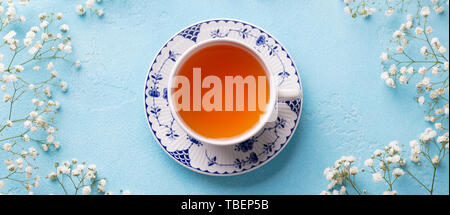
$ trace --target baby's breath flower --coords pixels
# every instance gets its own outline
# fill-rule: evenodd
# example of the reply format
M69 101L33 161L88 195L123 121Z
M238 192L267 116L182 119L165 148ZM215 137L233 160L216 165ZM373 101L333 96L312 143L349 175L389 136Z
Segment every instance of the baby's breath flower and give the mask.
M404 175L404 171L402 169L398 168L394 169L394 170L392 174L395 178L398 178Z
M84 15L86 12L82 5L80 4L76 6L76 13L80 15Z
M430 8L427 6L426 6L422 8L420 12L420 15L424 17L428 17L430 14Z
M379 173L378 172L373 174L372 173L373 180L376 182L381 182L383 180L383 176Z

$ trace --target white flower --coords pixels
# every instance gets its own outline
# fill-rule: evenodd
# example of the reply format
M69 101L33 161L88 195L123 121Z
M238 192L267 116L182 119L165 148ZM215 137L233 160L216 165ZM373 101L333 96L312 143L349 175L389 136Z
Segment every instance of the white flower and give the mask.
M49 87L46 87L44 90L45 95L50 98L51 96L51 91Z
M106 186L106 180L104 179L102 179L97 183L101 186Z
M356 175L358 172L358 168L356 167L351 167L350 170L349 169L351 175Z
M388 72L383 72L380 77L381 79L385 81L387 79L390 77Z
M55 128L50 126L47 130L47 132L46 130L47 134L53 134L55 132Z
M69 174L71 171L69 167L64 165L61 165L57 167L57 174Z
M439 164L439 158L440 160L439 155L438 157L437 155L432 158L432 163L435 164Z
M446 52L446 48L444 46L440 46L438 50L441 54L445 54Z
M373 174L372 173L373 180L376 182L381 182L383 180L383 176L379 173L378 172Z
M11 95L7 94L5 94L3 100L5 103L10 101L12 99Z
M395 81L391 78L389 78L385 80L385 82L389 87L396 88L396 86Z
M433 67L432 70L432 74L436 76L436 74L437 76L439 71L437 67Z
M63 92L67 91L68 84L65 82L61 82L60 87Z
M91 187L89 186L84 186L82 189L82 194L85 195L89 195L91 192Z
M46 18L47 16L47 14L45 13L40 13L38 16L39 19L42 20Z
M53 180L57 178L57 174L55 172L51 172L51 173L47 175L47 177Z
M41 22L40 25L41 28L44 29L48 27L49 23L49 22L45 20Z
M327 191L323 191L319 194L322 195L331 195L331 193Z
M125 195L130 195L132 193L128 190L125 190L125 192L124 190L122 194Z
M421 54L423 55L427 55L428 53L427 47L425 46L423 46L420 51Z
M405 33L400 31L401 30L398 30L393 33L393 38L403 38L405 35Z
M389 68L389 72L391 75L395 75L397 72L397 66L394 64L392 64Z
M100 17L103 16L104 12L102 9L98 9L100 10L96 10L96 14Z
M435 47L439 47L440 46L440 42L438 38L436 37L435 37L431 39L431 44Z
M428 128L420 135L419 140L420 140L425 143L429 141L435 137L436 137L437 133L432 129L430 128Z
M426 71L427 73L427 68L423 66L419 68L418 73L422 75L425 75Z
M438 131L439 130L443 129L443 127L442 123L435 123L435 127Z
M373 159L368 159L364 161L364 165L368 167L372 167L374 162Z
M9 120L6 122L6 126L11 127L13 126L13 122Z
M96 171L96 165L94 164L92 164L88 166L88 169L92 171Z
M407 77L403 75L402 74L399 78L399 82L402 84L407 84L408 82Z
M383 151L379 149L378 149L374 151L374 155L377 156L381 156L383 153Z
M398 178L404 175L404 171L402 169L398 168L394 169L394 170L392 174L395 178Z
M32 122L30 120L26 120L24 123L24 127L29 129L30 128L32 127Z
M414 162L418 162L420 158L419 156L421 152L421 149L419 144L418 141L414 140L411 140L409 144L411 148L411 160Z
M397 191L393 190L395 191L387 191L383 192L383 195L398 195Z
M53 137L55 136L49 135L47 138L47 142L49 143L53 143L55 138Z
M416 140L411 140L409 143L410 147L415 147L419 145L418 141Z
M26 177L29 178L33 177L32 176L32 167L28 166L25 168Z
M409 14L407 14L406 18L408 22L412 22L413 20L413 15Z
M48 148L47 144L41 144L41 149L44 151L48 151Z
M47 65L47 70L50 71L54 69L54 64L51 62L50 61Z
M83 171L77 168L72 170L72 174L73 176L77 176L81 175L81 171Z
M446 133L438 137L436 141L439 143L448 143L449 141L449 134L447 131Z
M32 111L32 113L31 111L29 115L34 118L38 116L38 113L36 111Z
M404 75L405 74L407 73L407 68L403 66L403 67L400 68L400 73Z
M433 9L439 14L443 13L444 11L445 10L443 6L434 6Z
M426 17L430 15L430 8L427 6L426 6L421 9L420 14L421 16Z
M424 29L420 27L416 27L415 31L416 35L420 36L422 33L423 33Z
M404 30L411 29L413 26L413 22L411 21L407 21L406 25L405 26L406 29Z
M394 12L394 9L392 8L390 8L386 10L385 13L386 16L392 16Z
M4 151L10 151L12 147L13 146L9 143L5 143L3 146Z
M16 34L16 32L15 31L11 31L7 33L3 38L4 42L10 44L12 44L14 41L14 37Z
M63 14L61 13L57 13L56 16L57 19L59 20L63 19Z
M388 60L389 59L389 55L387 53L383 52L380 56L381 61L384 62Z
M66 24L64 24L60 26L60 30L63 32L67 32L69 30L69 26Z
M86 12L82 5L80 4L76 6L76 13L80 15L84 15Z
M13 68L15 68L16 72L21 72L25 69L24 68L22 65L17 65Z
M94 4L95 1L93 0L86 0L85 4L87 8L92 8Z
M410 158L412 162L415 162L416 163L420 161L420 158L418 154L412 154Z

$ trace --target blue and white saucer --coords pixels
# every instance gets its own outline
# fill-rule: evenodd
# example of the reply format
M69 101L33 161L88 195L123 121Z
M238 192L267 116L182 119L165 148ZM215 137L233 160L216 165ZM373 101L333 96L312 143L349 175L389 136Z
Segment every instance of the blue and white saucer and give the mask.
M147 76L144 96L145 110L150 129L159 144L166 153L183 166L199 173L218 176L226 176L242 174L253 170L265 164L281 152L289 141L298 125L302 109L303 97L296 101L286 101L278 103L278 117L276 121L268 123L259 133L248 140L237 145L229 146L215 146L202 143L186 134L172 116L168 104L167 93L168 77L179 56L190 47L201 41L213 38L231 38L239 40L248 44L256 50L261 53L270 70L277 78L278 85L284 88L299 89L302 93L302 86L299 74L294 62L283 45L272 36L257 26L241 21L229 19L216 19L199 22L184 29L172 37L162 48L154 59Z

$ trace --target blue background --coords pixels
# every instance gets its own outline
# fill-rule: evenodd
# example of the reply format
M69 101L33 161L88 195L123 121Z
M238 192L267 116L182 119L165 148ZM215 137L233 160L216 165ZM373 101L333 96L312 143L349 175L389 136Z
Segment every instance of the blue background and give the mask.
M42 0L20 10L31 21L41 11L63 12L73 39L74 55L82 61L82 70L74 72L66 63L55 66L69 86L69 92L56 97L62 103L61 113L57 115L58 137L63 147L57 153L43 153L38 162L40 167L39 174L44 175L54 170L51 163L75 158L96 164L101 175L108 179L107 189L117 194L121 188L128 189L134 194L317 194L326 188L328 183L323 175L323 170L343 155L354 155L360 167L376 148L382 148L392 140L398 140L409 152L408 142L417 137L430 125L423 121L423 109L412 99L415 94L413 86L388 88L380 78L381 70L379 56L389 44L392 33L406 20L405 14L386 17L381 13L366 19L353 19L344 13L343 1L280 1L258 0L202 1L198 0L146 1L105 0L101 5L106 15L100 19L95 16L78 17L75 12L75 2ZM243 20L262 27L282 42L289 51L299 68L304 90L304 105L300 123L294 136L283 152L265 166L244 175L228 177L215 177L198 174L183 167L170 158L155 141L145 119L143 99L144 83L152 59L169 38L181 29L196 22L213 18L233 18ZM443 16L433 15L432 21L436 36L440 38L441 43L448 47L448 6ZM437 193L449 194L449 163L447 158L439 170L436 185ZM400 179L394 188L401 194L426 193L419 185L406 176ZM379 194L387 189L384 184L372 182L370 174L362 174L358 182L371 193ZM56 184L43 179L34 193L61 193ZM413 170L428 184L431 180L431 169L420 168Z

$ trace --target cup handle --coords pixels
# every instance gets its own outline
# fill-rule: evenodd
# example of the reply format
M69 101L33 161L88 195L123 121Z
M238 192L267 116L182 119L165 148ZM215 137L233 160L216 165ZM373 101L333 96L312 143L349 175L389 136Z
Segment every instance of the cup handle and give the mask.
M276 101L290 101L297 100L301 98L302 98L302 90L296 89L281 89L281 88L277 90L278 97L277 95L278 100ZM275 105L274 110L270 117L269 116L268 122L273 122L277 119L278 115L278 102L276 102Z
M301 98L302 93L300 90L296 89L285 89L280 88L277 92L278 96L278 101L284 101L297 100Z

